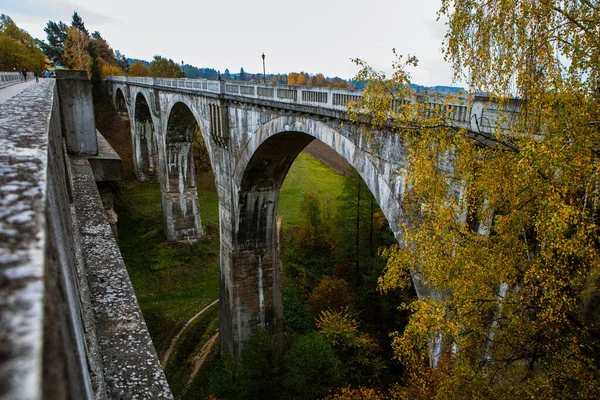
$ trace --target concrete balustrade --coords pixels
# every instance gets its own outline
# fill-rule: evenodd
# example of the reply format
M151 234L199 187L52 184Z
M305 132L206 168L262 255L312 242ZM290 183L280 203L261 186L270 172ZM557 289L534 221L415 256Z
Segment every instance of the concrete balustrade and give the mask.
M16 83L23 82L23 76L21 72L0 72L0 88L11 85ZM31 80L33 77L33 73L29 72L28 73L28 80Z
M169 88L189 90L193 92L231 96L231 100L237 97L248 99L266 100L272 102L293 105L300 105L335 111L347 111L347 107L350 102L358 100L362 95L362 91L326 88L284 85L273 85L242 83L235 81L218 81L203 79L187 79L108 76L107 82L120 82L165 89ZM403 104L421 102L424 107L423 113L428 116L436 115L441 116L452 126L483 133L492 133L499 123L505 131L510 128L520 108L520 103L517 99L504 104L502 109L497 109L497 105L485 96L470 96L466 94L436 95L428 99L419 94L416 98L399 101L394 99L391 110L399 111Z

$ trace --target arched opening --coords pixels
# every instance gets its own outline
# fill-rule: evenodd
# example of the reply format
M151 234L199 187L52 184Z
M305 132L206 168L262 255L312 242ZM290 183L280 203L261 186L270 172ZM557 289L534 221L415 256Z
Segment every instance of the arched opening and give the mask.
M372 167L370 157L357 151L339 152L352 144L338 133L321 126L322 133L317 137L298 131L273 131L256 146L249 144L248 160L236 181L234 197L237 201L230 249L231 263L221 278L221 321L220 330L222 351L229 351L247 361L246 347L255 350L263 328L274 337L279 357L285 351L286 368L294 362L294 352L309 342L316 345L321 338L329 338L327 329L348 325L348 342L333 347L333 355L343 362L343 369L354 386L376 379L384 386L401 373L401 367L391 361L384 366L384 362L393 359L389 332L401 331L409 315L398 313L397 306L409 299L398 292L383 297L377 290L377 281L385 265L385 259L378 259L378 248L396 243L384 212L377 206L387 188L378 189L377 185L387 185L379 175L371 176ZM280 208L289 208L292 202L303 214L288 232L279 228L286 223L281 220ZM325 180L321 185L327 187L330 183L345 187L325 192L331 193L330 202L311 193L311 188L319 178ZM322 149L313 149L313 154L325 148L336 155L327 164L302 153L305 148L320 144ZM295 182L287 187L286 178L296 175L296 162L303 162ZM335 147L320 141L321 137L334 137L342 144ZM283 253L294 241L304 243L292 249L295 259ZM350 342L359 337L366 349L357 350ZM340 382L326 376L329 371L321 379L334 387ZM289 310L294 307L293 323L287 326ZM339 213L332 209L343 200L345 208ZM336 175L337 179L327 180L326 174ZM288 284L290 277L296 279L293 286ZM283 378L275 373L270 379ZM290 120L284 127L293 126ZM330 170L333 165L339 173ZM330 311L325 317L322 311Z
M221 284L221 320L220 324L221 346L224 352L231 352L239 357L243 347L258 327L262 327L276 338L279 350L284 347L283 306L282 302L276 215L279 198L279 190L288 171L294 160L304 147L313 140L312 136L294 132L287 132L275 135L260 145L246 166L237 195L238 224L233 233L231 248L224 251L231 254L231 268L222 271ZM222 248L228 244L222 241Z
M124 94L121 88L117 87L115 94L115 107L119 116L121 116L128 117L127 106Z
M136 178L141 181L152 180L157 180L156 168L158 167L158 145L156 132L152 118L150 109L145 97L139 92L136 97L134 112L135 136L133 139L133 148Z
M298 156L292 165L281 187L278 211L280 259L282 279L282 292L286 335L294 340L290 345L293 349L298 338L316 332L320 335L330 337L332 327L347 325L353 327L354 333L347 332L347 338L360 336L364 341L364 348L379 348L372 352L355 352L343 346L348 342L340 342L333 347L338 357L348 371L351 384L358 385L367 380L382 383L392 381L402 374L402 366L394 360L394 351L389 336L390 332L403 332L411 312L397 309L399 305L416 296L413 289L379 292L378 279L382 276L387 260L381 256L380 250L398 244L386 217L369 186L353 166L327 145L316 138ZM359 365L354 362L359 357L365 362ZM381 367L377 372L371 367Z
M193 144L196 133L200 130L193 113L184 103L178 102L171 109L166 126L165 147L165 157L161 177L161 188L163 216L167 241L194 242L200 238L203 234L200 217L196 187L196 178L193 153Z
M287 131L272 135L261 143L249 159L240 180L238 192L233 195L237 197L237 221L234 225L233 240L231 251L231 268L222 279L222 289L229 292L221 294L222 302L221 306L227 314L221 317L221 334L223 350L239 355L243 347L258 327L264 328L275 337L280 349L284 349L284 313L282 299L282 280L277 215L280 199L280 190L288 172L297 157L305 147L316 139L312 136L302 132ZM375 244L365 251L359 248L361 241L355 248L356 260L350 268L360 274L361 270L360 261L376 255L376 248ZM373 221L377 206L377 198L372 196L364 202L369 220ZM366 185L355 172L357 185L359 204L362 191L370 194L374 187ZM353 160L362 168L361 173L373 171L372 166L364 167L367 162L364 158L357 157ZM373 233L366 232L365 239L353 237L352 240L369 240ZM371 177L371 184L376 186L379 182L377 177ZM386 216L381 211L379 217L385 220ZM394 235L390 232L389 237L394 241ZM372 224L367 230L374 230ZM376 278L372 285L376 287ZM386 220L384 224L388 230Z

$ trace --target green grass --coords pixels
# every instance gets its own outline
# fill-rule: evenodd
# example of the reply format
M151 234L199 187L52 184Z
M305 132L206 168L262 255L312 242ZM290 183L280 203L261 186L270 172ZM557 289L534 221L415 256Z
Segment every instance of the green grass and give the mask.
M159 356L165 351L171 340L191 316L218 297L219 283L219 250L218 201L212 173L199 175L199 202L203 225L207 234L205 239L194 245L165 243L161 207L160 188L159 183L127 181L120 183L120 194L116 204L119 217L118 227L120 247L139 302Z
M165 373L172 391L176 397L180 397L185 392L190 375L193 370L195 361L194 359L211 336L215 333L218 328L219 320L219 306L217 303L200 316L189 326L185 330L180 337L173 351L165 368Z
M341 194L344 180L346 179L343 175L336 172L320 161L304 153L300 153L287 175L281 188L278 212L278 216L282 218L282 223L284 228L294 225L299 225L301 221L300 214L300 206L302 199L302 192L306 194L310 193L314 193L321 199L323 204L334 204L337 197Z

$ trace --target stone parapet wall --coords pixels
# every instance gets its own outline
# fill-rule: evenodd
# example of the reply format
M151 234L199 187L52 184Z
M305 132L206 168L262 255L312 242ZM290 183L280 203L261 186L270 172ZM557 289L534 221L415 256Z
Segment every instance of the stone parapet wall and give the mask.
M66 148L63 136L59 97L55 80L40 80L40 82L0 105L0 260L0 399L87 399L172 398L169 388L154 349L101 201L90 165L85 157L66 157Z

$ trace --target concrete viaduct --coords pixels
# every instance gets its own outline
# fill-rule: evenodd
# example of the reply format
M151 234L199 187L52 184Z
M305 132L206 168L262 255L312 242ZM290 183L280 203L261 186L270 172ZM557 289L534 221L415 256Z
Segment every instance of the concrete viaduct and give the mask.
M347 104L362 94L356 91L290 86L257 85L235 82L183 79L108 77L107 83L116 108L130 118L135 170L139 180L159 180L161 187L164 228L169 241L195 241L202 236L201 211L198 205L192 149L193 136L198 128L207 147L215 178L219 200L221 246L220 329L222 349L239 355L242 347L258 326L264 327L282 343L284 330L276 219L280 187L295 157L313 140L320 140L340 155L358 172L373 194L386 217L393 232L398 237L403 216L401 205L405 183L407 151L399 135L383 132L371 143L361 134L357 125L349 122L346 110ZM491 132L496 124L513 115L510 111L499 110L483 96L468 102L466 97L458 97L453 103L442 105L442 101L428 104L429 109L444 107L452 125L476 132ZM416 281L417 294L423 295L424 288Z
M121 160L95 127L91 86L85 71L57 71L57 79L42 79L0 96L0 397L4 399L173 399L151 340L115 238L110 182L121 179ZM298 152L313 140L320 140L352 165L366 182L398 237L403 216L402 208L407 152L400 136L381 131L373 142L366 141L357 126L347 121L346 104L360 96L359 92L300 87L241 84L232 82L178 79L108 77L107 84L117 109L130 117L136 176L141 180L160 180L165 231L169 241L193 242L203 235L191 150L193 137L199 130L208 149L219 196L221 248L221 339L223 350L238 354L257 326L263 326L282 342L284 333L276 222L279 189ZM430 104L431 109L445 107L451 124L477 132L490 130L509 115L482 97L468 103L463 97L452 104ZM0 72L0 87L16 85L18 75ZM418 281L414 282L420 296L427 295Z

